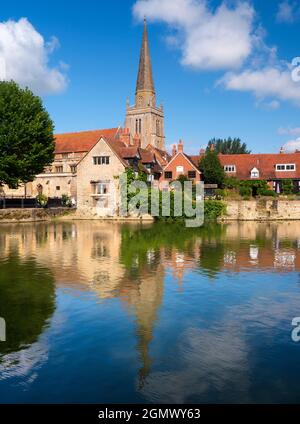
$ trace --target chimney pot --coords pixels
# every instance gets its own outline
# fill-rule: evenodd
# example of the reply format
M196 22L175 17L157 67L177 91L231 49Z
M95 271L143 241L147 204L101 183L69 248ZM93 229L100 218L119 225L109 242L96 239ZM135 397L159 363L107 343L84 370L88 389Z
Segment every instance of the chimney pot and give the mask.
M172 157L175 157L177 153L177 148L175 144L174 144L172 148Z
M179 140L178 147L178 152L181 152L182 154L183 150L183 144L182 140Z

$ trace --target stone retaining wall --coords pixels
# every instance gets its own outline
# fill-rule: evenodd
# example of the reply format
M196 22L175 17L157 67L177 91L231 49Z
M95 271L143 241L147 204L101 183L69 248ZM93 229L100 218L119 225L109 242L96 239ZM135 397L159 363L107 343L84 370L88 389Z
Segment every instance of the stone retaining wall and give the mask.
M75 210L71 210L64 208L53 208L49 209L0 209L0 223L19 222L27 222L46 221L50 220L67 215L73 214Z
M300 220L300 200L293 200L283 199L279 200L275 199L260 199L256 200L230 200L226 201L227 209L227 215L221 219L226 220L242 220L246 221L250 220L261 221L288 220Z

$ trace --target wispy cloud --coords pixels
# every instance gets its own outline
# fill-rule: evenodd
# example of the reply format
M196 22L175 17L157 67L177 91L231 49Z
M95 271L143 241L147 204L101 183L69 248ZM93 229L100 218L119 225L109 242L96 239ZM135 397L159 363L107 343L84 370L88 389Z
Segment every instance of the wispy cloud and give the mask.
M133 10L135 17L140 20L146 15L148 20L167 23L174 33L168 41L172 40L172 45L180 47L182 55L181 61L184 65L200 69L230 69L240 67L249 56L253 47L253 32L254 8L246 2L241 2L231 9L224 1L215 11L210 10L205 0L138 0L135 4Z
M269 110L279 109L281 101L288 101L300 108L300 83L293 81L291 74L291 66L289 62L278 57L276 46L268 46L265 42L265 30L259 22L252 4L245 0L233 2L222 1L219 7L212 9L209 2L205 0L137 0L133 9L134 15L137 19L141 19L146 15L149 21L157 21L166 23L173 32L168 38L168 42L180 49L182 54L181 63L185 66L189 66L201 70L225 70L226 74L218 80L216 86L221 86L227 90L250 92L255 96L257 103L265 105ZM281 3L280 13L281 19L288 18L287 6L294 8L294 4L286 1Z
M60 66L52 67L49 64L49 57L53 51L59 47L59 42L56 37L52 37L49 42L46 42L43 37L32 25L25 17L18 21L8 20L10 21L0 23L0 47L1 79L6 80L14 80L22 86L27 86L37 94L43 95L60 93L68 86L68 80L65 72L65 68Z
M238 73L231 72L226 74L219 82L221 84L228 90L251 92L259 99L269 98L272 97L278 100L289 101L293 102L295 105L300 106L300 84L295 83L292 79L288 65L287 64L280 67L268 67L260 69L251 69Z
M300 127L293 128L289 127L289 128L280 127L278 130L278 134L281 135L285 135L300 136Z
M300 14L300 8L298 3L294 1L285 0L279 3L276 19L278 23L293 23L299 18Z
M296 150L300 151L300 137L294 140L291 140L284 144L284 150L288 152L295 152Z

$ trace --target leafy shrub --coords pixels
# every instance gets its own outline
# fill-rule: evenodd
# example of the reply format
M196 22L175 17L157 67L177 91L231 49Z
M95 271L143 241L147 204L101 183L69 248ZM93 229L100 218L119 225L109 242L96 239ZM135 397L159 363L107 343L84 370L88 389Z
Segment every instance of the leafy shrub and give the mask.
M240 182L236 177L232 176L226 176L224 182L224 187L228 189L238 189L240 186Z
M220 217L226 213L226 206L223 202L216 200L206 200L204 204L204 214L206 219L216 219Z
M244 198L249 198L249 200L252 195L252 188L248 186L242 185L240 188L240 195Z
M37 203L39 206L44 208L47 207L48 202L48 198L47 196L43 194L39 194L36 198Z
M68 195L64 194L63 193L61 200L62 206L65 207L70 207L72 206L72 202L70 197Z
M259 194L262 196L275 197L277 196L275 192L276 191L274 191L270 189L266 190L259 191L261 192Z
M215 192L217 199L222 199L226 197L227 195L227 191L223 189L216 189Z
M288 195L293 194L294 189L293 182L291 179L287 179L282 181L282 190L283 194Z

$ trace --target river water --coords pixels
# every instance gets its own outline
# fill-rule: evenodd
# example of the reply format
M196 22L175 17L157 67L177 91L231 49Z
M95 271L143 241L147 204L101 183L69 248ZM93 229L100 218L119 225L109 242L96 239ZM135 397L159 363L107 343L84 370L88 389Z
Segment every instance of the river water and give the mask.
M199 229L188 229L176 224L127 225L83 221L74 223L47 223L0 226L0 316L6 320L6 342L0 342L0 402L49 403L182 403L299 402L300 344L292 339L292 319L300 315L300 224L295 222L272 223L211 224Z

